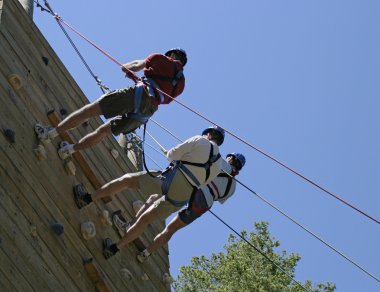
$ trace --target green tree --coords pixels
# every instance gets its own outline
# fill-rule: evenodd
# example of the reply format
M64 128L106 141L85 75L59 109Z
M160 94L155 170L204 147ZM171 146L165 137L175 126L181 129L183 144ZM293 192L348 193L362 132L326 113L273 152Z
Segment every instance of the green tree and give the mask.
M173 283L173 287L175 291L229 291L286 292L295 292L304 291L304 289L294 282L286 275L256 251L246 242L242 238L230 235L227 243L224 247L226 252L214 253L208 258L204 256L192 258L190 266L181 266L180 273ZM251 232L247 239L247 232L242 230L241 235L254 246L264 252L266 256L272 260L290 275L294 278L295 267L300 259L299 254L289 254L285 251L275 252L275 249L280 246L280 242L270 237L268 229L268 223L264 222L255 223L255 230ZM301 284L310 291L317 292L330 292L335 290L335 284L330 283L313 285L311 281L307 281Z

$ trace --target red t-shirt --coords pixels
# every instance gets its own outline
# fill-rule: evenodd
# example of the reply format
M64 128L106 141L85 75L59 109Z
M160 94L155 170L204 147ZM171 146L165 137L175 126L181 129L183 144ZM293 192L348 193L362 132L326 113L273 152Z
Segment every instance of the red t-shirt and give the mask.
M178 71L183 70L182 64L178 61L161 54L153 54L148 56L146 60L146 65L144 69L144 74L145 76L154 80L162 91L167 94L174 98L178 96L183 92L185 85L185 77L179 79L176 86L173 86L172 82ZM169 104L172 100L170 97L164 96L164 101L160 101L161 104Z

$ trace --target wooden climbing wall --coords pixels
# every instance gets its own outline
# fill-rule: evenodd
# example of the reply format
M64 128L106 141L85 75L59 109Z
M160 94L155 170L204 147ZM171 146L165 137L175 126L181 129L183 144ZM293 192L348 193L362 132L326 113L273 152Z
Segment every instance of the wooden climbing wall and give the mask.
M156 222L150 225L141 238L113 258L105 260L101 251L102 238L111 237L114 241L118 240L118 235L111 226L101 222L101 215L104 210L111 211L121 209L130 220L135 215L131 204L138 199L144 201L146 197L141 192L125 191L113 197L109 202L103 201L79 210L73 200L72 187L81 182L92 192L96 187L135 169L114 138L110 137L98 145L83 152L72 160L76 170L75 175L66 170L65 164L58 156L56 150L61 139L57 138L53 143L40 147L33 128L36 121L48 125L54 119L62 119L61 108L70 113L89 102L35 25L28 17L17 0L2 0L0 5L0 210L0 291L170 291L170 285L162 283L163 275L169 271L168 251L167 246L153 255L143 264L138 263L135 256L141 246L150 242L155 235L164 228L164 222ZM103 123L100 118L90 119L88 126L82 126L70 132L70 139L77 140ZM82 222L92 221L96 228L96 237L86 241L82 236L80 227ZM46 150L46 159L38 159L34 151L38 148ZM61 224L64 228L63 234L57 235L52 228L52 224ZM125 268L132 273L132 280L124 275ZM110 154L113 149L120 153L116 159ZM12 137L6 133L15 133L13 142ZM47 112L53 113L48 117Z

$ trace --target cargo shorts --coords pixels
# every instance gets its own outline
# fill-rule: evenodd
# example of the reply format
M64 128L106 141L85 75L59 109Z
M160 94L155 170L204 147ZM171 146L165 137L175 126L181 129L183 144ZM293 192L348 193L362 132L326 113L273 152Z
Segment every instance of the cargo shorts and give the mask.
M175 206L167 200L165 195L162 191L162 187L163 181L160 176L156 177L152 177L145 171L140 172L128 174L129 177L134 177L138 179L140 187L141 192L143 193L143 199L146 200L154 194L162 195L155 201L151 207L155 209L160 220L164 220L168 217L173 213L181 209L184 206ZM178 201L188 201L190 198L194 190L194 188L188 181L181 171L176 171L168 191L168 194L166 194L171 200ZM160 172L153 172L154 175L160 174Z
M182 210L178 213L179 218L186 224L190 224L191 223L201 216L211 208L208 204L203 192L202 189L199 189L192 195L187 208Z
M106 119L113 118L110 122L112 133L116 136L122 133L126 134L131 132L143 124L143 122L138 120L133 117L133 113L135 109L135 86L131 86L127 88L115 90L105 94L98 100L102 113ZM148 95L144 89L141 96L141 104L139 110L138 108L140 114L148 118L152 116L157 109L157 106L153 98Z

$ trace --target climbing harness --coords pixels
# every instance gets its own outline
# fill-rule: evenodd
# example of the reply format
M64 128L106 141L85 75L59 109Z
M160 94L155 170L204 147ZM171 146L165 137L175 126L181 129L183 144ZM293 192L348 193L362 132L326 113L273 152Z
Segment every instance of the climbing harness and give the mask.
M239 137L230 131L225 129L226 132L244 144L255 150L293 173L321 190L327 194L333 197L366 217L379 224L380 224L380 221L364 212L353 205L345 201L338 196L314 182L298 172L289 167L282 162L266 153L243 139ZM289 219L304 230L354 265L371 277L380 282L379 278L369 272L322 239L316 235L282 211L259 195L250 188L235 178L234 179L241 185ZM54 13L51 8L45 0L45 4L49 9L42 7L36 0L37 7L41 7L41 11L46 11L51 14L58 22L63 24L70 28L74 32L84 39L118 65L124 66L109 54L64 21L61 17ZM158 88L154 88L164 96L173 100L185 108L203 119L216 126L218 126L217 124L205 116L167 94ZM258 252L285 274L293 281L297 283L307 291L309 291L304 287L270 259L265 256L261 251L254 247ZM141 79L135 75L135 73L127 69L129 72L128 77L136 83ZM216 218L241 237L236 231L210 210L209 210ZM99 85L100 83L96 77L95 79Z
M216 195L214 191L209 185L207 185L210 191L210 192L214 199L214 201L216 200L225 198L229 193L234 179L230 174L222 172L223 173L219 173L217 177L223 177L227 178L228 181L227 184L225 191L223 195L220 195L219 190L214 182L212 180L211 184L216 191L217 193Z
M181 207L188 203L188 200L180 201L175 200L171 199L168 195L169 189L175 175L181 164L176 161L174 161L170 166L165 169L161 175L162 185L162 193L165 197L165 200L169 201L170 203L176 207ZM193 191L191 195L191 196L197 191L197 187L193 187Z
M206 176L205 180L206 182L209 178L210 174L210 169L213 163L214 163L221 157L220 153L219 153L215 155L213 154L214 150L214 146L211 144L210 152L208 161L204 163L197 163L185 161L181 160L182 161L176 162L179 164L179 168L188 176L197 187L199 187L203 184L198 181L198 180L193 174L185 165L188 165L205 168L206 172Z
M160 97L160 104L167 104L171 102L173 98L166 98L167 95L165 96L158 85L154 82L152 78L170 83L172 87L171 93L170 95L171 97L175 97L179 94L176 94L178 85L180 81L184 79L183 69L182 65L178 65L180 64L174 62L173 65L173 69L174 73L173 76L164 76L156 74L147 74L146 77L148 80L147 84L151 84L156 90L159 93ZM180 66L180 68L176 67Z
M176 201L168 197L169 189L175 174L177 170L181 170L192 181L193 189L193 193L197 191L198 188L202 185L194 175L185 165L190 165L204 168L206 171L206 177L205 181L207 181L210 175L210 169L213 163L215 163L221 156L219 153L215 155L213 154L214 150L214 146L210 143L210 147L211 145L208 161L204 163L197 163L184 161L180 160L176 160L172 161L171 165L160 175L163 181L162 186L162 193L166 196L166 200L167 200L175 206L177 207L181 207L186 204L189 200L183 201Z

